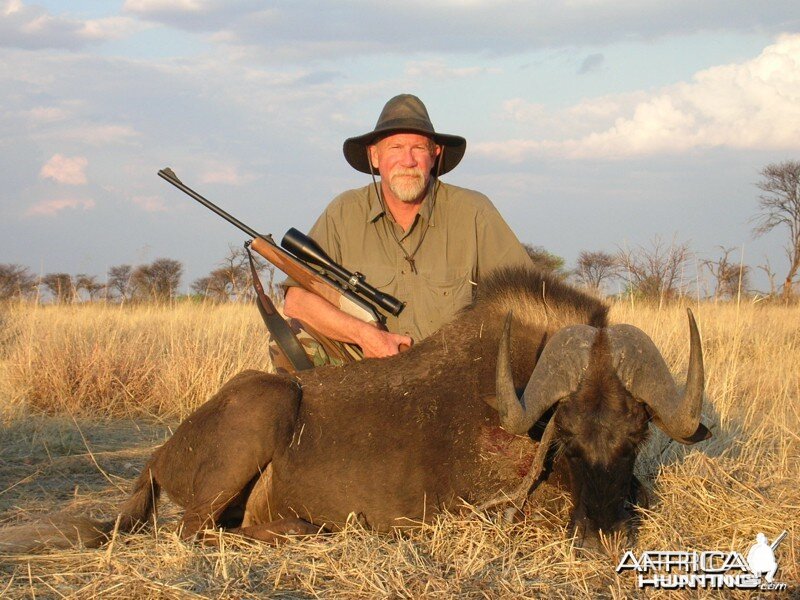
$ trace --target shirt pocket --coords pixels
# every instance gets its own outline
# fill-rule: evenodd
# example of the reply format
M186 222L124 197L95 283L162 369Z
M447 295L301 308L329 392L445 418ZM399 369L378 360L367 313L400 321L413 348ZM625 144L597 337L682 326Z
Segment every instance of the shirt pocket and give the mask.
M473 299L473 286L470 281L470 273L460 273L454 269L448 269L435 274L425 275L421 274L422 280L415 291L414 298L419 302L420 320L424 324L425 338L443 325L451 321L457 312L471 303Z

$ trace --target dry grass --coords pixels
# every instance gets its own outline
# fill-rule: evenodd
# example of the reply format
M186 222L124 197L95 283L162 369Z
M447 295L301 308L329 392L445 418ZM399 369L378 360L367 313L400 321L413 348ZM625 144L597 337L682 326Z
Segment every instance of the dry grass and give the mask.
M268 369L270 364L264 337L264 325L252 306L197 304L186 303L175 307L151 305L129 307L104 304L36 307L8 306L0 316L6 327L0 335L0 357L4 358L10 401L30 410L52 414L66 413L108 417L153 415L182 418L204 401L232 375L246 368Z
M264 368L268 361L259 317L250 308L182 306L176 309L95 307L5 308L0 336L0 417L0 521L18 523L54 509L109 517L151 450L169 434L169 429L233 373L247 367ZM539 597L566 598L676 597L676 592L639 592L630 572L618 577L613 570L624 548L611 542L611 557L582 557L565 538L567 507L559 493L545 488L522 524L497 524L485 515L448 515L427 526L401 535L377 536L352 525L346 532L273 548L226 538L218 549L183 543L173 533L177 511L167 503L155 532L119 536L106 548L0 558L0 596L14 598L90 598L305 597L498 598ZM705 346L708 400L704 412L715 438L696 447L683 448L656 432L641 453L636 472L648 481L652 505L644 514L635 549L747 550L760 530L772 538L785 528L790 534L780 547L778 579L795 586L800 580L800 378L800 307L707 304L695 307ZM678 307L654 308L619 304L612 310L612 320L637 325L652 335L679 380L684 376L688 350L688 328L684 311ZM703 590L683 593L682 597L701 598L711 595ZM717 597L754 597L742 592Z

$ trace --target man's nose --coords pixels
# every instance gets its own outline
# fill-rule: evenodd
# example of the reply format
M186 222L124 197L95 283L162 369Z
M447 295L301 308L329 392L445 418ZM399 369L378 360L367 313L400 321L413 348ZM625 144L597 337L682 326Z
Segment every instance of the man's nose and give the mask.
M417 162L412 148L404 149L404 150L401 156L401 166L411 168L416 166Z

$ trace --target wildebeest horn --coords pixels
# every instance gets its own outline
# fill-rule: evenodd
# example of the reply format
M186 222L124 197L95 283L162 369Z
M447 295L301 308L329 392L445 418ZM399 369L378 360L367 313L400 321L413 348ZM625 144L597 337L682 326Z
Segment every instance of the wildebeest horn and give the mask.
M691 310L687 308L690 330L690 353L686 387L683 394L679 394L665 361L653 342L644 332L630 325L616 325L608 329L613 365L622 383L633 397L649 407L658 426L673 439L685 444L697 443L711 436L708 430L700 421L704 383L704 369L701 342L696 323Z
M506 319L499 347L496 376L497 407L502 427L511 433L518 434L526 433L547 409L576 389L588 364L590 351L598 330L588 325L577 325L566 327L558 331L546 345L527 384L522 399L518 398L513 380L510 359L510 338L511 312Z

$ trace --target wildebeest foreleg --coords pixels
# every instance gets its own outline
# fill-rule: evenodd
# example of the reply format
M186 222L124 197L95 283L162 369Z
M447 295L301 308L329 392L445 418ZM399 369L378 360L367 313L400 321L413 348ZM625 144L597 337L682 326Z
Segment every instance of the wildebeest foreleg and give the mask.
M245 502L251 484L271 461L275 450L290 443L300 395L299 387L292 381L278 376L256 371L246 371L229 380L217 394L181 423L172 438L157 451L151 464L154 477L173 501L186 510L181 524L183 538L193 537L201 529L215 527L228 506Z

